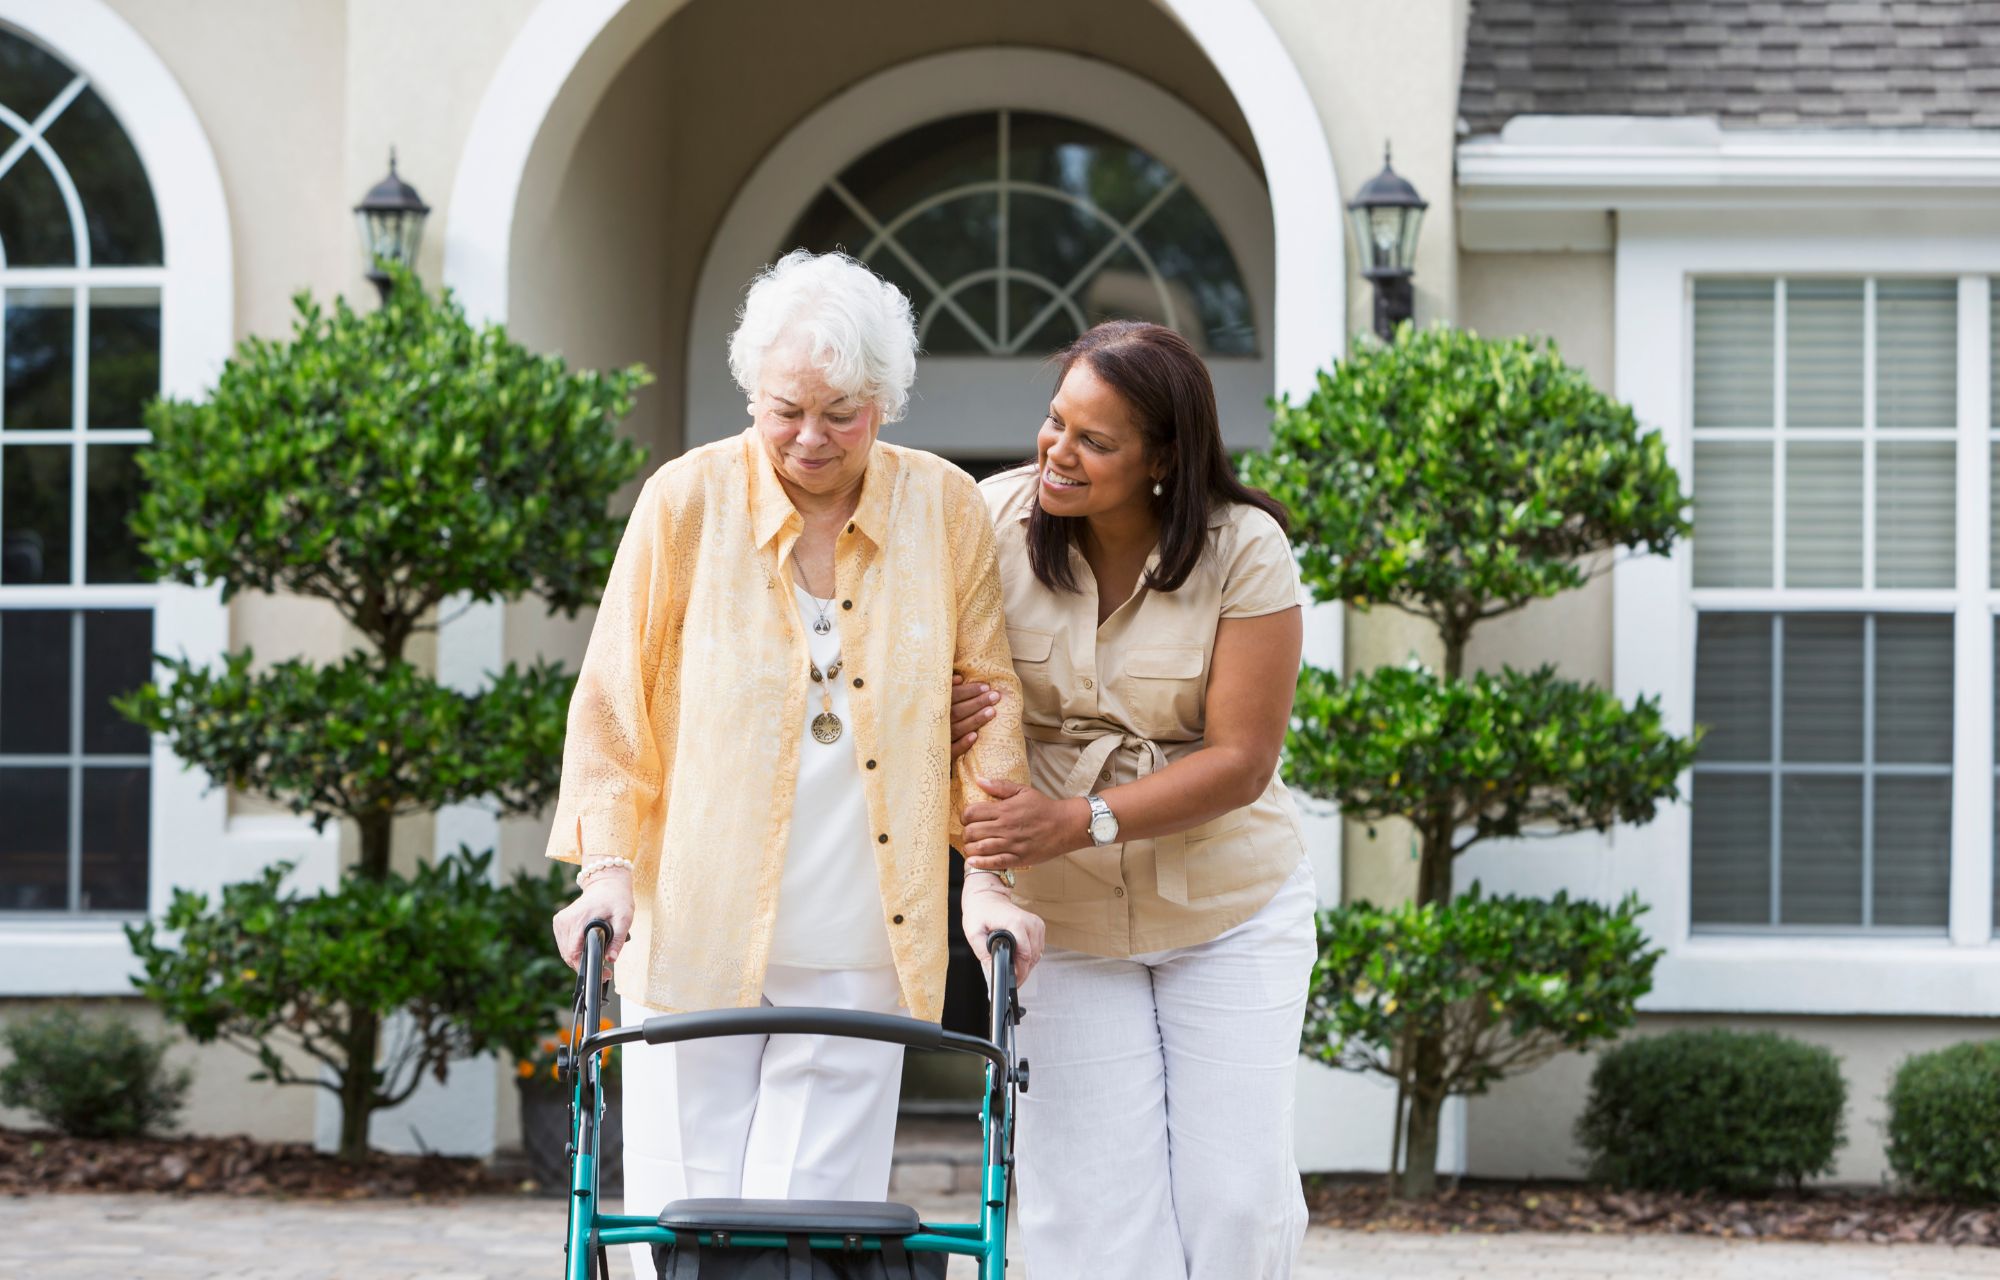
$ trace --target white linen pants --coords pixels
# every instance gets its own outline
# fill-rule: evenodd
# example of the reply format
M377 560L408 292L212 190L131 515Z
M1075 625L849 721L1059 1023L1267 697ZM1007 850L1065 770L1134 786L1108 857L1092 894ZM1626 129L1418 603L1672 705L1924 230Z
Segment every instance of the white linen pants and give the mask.
M1305 999L1317 948L1312 874L1304 862L1254 918L1208 943L1117 960L1051 947L1021 990L1026 1014L1017 1031L1018 1052L1032 1064L1032 1090L1018 1099L1018 1218L1030 1280L1281 1280L1290 1276L1307 1222L1293 1142L1294 1090Z
M899 1044L821 1036L722 1037L663 1045L629 1044L622 1052L625 1213L652 1217L673 1200L706 1197L801 1199L884 1200L890 1177L903 1051ZM761 1001L766 1006L823 1007L903 1013L895 969L821 970L770 965ZM635 1276L642 1280L655 1276L649 1245L629 1249ZM626 999L621 1020L629 1026L659 1012Z

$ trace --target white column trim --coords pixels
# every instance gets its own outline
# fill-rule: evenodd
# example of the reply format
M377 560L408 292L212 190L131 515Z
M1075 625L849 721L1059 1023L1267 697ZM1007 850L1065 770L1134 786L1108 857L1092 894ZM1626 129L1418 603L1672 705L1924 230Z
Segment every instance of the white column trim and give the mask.
M1958 402L1956 583L1959 600L1955 615L1953 822L1951 831L1950 938L1959 946L1985 946L1994 934L1993 907L1995 780L1994 763L1994 617L1990 604L1991 393L1990 276L1971 275L1960 279L1958 319ZM1989 513L1985 519L1968 518L1967 512Z

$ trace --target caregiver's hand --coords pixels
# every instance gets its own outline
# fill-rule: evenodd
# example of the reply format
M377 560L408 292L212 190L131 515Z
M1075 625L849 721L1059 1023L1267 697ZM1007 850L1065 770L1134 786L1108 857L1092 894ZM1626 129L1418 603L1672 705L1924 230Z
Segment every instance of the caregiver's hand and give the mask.
M1029 867L1088 845L1089 806L1085 798L1053 799L1030 787L1005 780L977 779L979 787L994 799L969 804L963 813L965 855L969 867L996 870Z
M962 675L954 674L951 712L952 732L951 756L954 760L963 755L977 741L977 729L993 718L1001 692L983 683L966 681Z
M628 936L634 912L634 898L630 870L620 868L596 874L573 901L553 917L552 926L560 955L573 970L580 967L586 924L595 919L605 919L612 928L604 959L608 965L616 957Z
M991 961L988 939L993 932L1003 930L1013 935L1016 942L1014 965L1016 985L1024 982L1041 956L1045 943L1045 925L1040 917L1015 904L1003 883L995 877L986 875L967 875L962 893L962 929L989 980Z

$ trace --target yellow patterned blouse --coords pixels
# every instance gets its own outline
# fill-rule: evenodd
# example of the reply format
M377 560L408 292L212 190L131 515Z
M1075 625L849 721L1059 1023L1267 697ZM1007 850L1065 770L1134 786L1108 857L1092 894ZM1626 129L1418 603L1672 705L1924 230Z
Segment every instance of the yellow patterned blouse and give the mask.
M659 1010L754 1006L760 998L786 853L793 807L802 719L808 706L808 654L785 564L803 526L752 429L664 464L645 484L615 559L570 706L561 787L547 856L574 863L581 853L633 857L636 917L615 978L618 992ZM940 1015L946 962L948 843L980 776L1026 781L1018 687L1006 640L992 527L973 480L941 458L877 441L872 449L857 510L836 544L836 582L852 720L848 741L861 766L883 907L905 1004L917 1018ZM948 753L952 673L1003 689L998 715L954 769Z

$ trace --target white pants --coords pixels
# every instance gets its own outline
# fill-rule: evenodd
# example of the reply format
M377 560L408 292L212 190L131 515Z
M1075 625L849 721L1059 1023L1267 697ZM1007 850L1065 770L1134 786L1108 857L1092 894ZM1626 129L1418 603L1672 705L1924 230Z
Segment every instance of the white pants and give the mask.
M885 1200L891 1170L903 1047L882 1042L819 1036L723 1037L663 1045L629 1044L622 1051L625 1213L655 1217L668 1202L689 1197ZM895 969L820 970L769 966L762 1004L903 1013ZM655 1275L649 1246L630 1248L635 1276L647 1280ZM628 1026L658 1012L627 999L621 1017Z
M1051 948L1023 987L1018 1052L1032 1064L1032 1090L1019 1098L1017 1217L1031 1280L1279 1280L1290 1275L1308 1221L1293 1150L1294 1087L1305 999L1316 952L1315 889L1303 862L1268 905L1246 923L1205 944L1117 960Z

